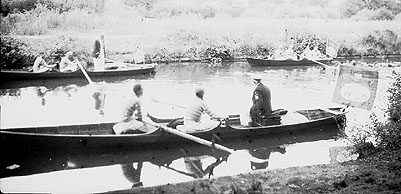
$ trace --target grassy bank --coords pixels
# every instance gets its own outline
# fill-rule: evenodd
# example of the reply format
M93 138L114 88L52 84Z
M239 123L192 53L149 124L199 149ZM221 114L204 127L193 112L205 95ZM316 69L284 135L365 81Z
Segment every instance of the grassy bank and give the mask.
M101 32L106 33L106 48L107 56L112 59L127 61L132 61L133 44L141 42L148 61L167 62L172 60L187 59L197 60L218 57L225 59L241 58L252 56L265 57L271 54L281 44L285 44L292 36L300 41L306 39L312 44L319 44L319 49L324 53L327 39L339 43L338 55L362 55L401 54L400 26L396 16L394 20L364 20L353 17L345 18L340 16L342 12L341 8L331 5L329 1L322 3L288 3L253 1L237 1L233 4L228 1L217 2L209 1L175 1L171 4L164 1L150 1L151 5L145 6L145 2L139 1L105 1L103 9L97 10L97 4L73 2L64 5L56 0L52 0L52 6L42 4L38 4L28 11L11 13L1 17L2 27L2 32L19 40L25 44L22 49L27 56L26 64L7 64L1 68L31 65L33 56L43 50L47 53L45 59L56 63L58 58L68 50L72 50L88 63L92 62L90 55L94 41ZM300 45L300 52L306 45Z
M171 19L165 20L146 19L105 29L107 56L112 59L127 61L131 61L135 43L142 43L144 52L147 56L148 60L164 62L180 58L195 59L208 59L225 51L233 58L241 58L251 56L264 57L270 55L278 45L285 43L285 30L289 31L287 37L297 37L301 39L314 37L325 49L326 38L334 40L340 44L338 55L401 54L401 41L397 36L401 31L401 26L392 21L381 22L377 21L353 21L335 20L331 21L294 19L290 20L266 20L250 18L242 18L240 19L193 20L187 19L175 20ZM70 49L83 57L86 61L91 62L90 55L94 41L101 30L88 33L76 32L65 32L55 31L43 36L12 36L26 44L25 49L30 55L44 50L49 56L61 49L64 53Z

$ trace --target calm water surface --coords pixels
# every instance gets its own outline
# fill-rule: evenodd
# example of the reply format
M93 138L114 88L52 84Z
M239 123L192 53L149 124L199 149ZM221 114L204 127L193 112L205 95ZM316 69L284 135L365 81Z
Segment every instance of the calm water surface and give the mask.
M332 76L319 66L275 68L259 67L251 67L244 61L216 66L203 63L159 64L154 76L144 76L139 79L131 79L112 81L107 80L103 85L106 95L103 116L95 107L95 101L92 96L93 92L98 90L98 86L88 85L86 80L79 80L72 82L46 82L41 86L27 87L1 90L1 128L32 126L41 126L119 121L121 110L125 102L132 94L132 86L139 82L143 84L146 95L178 106L168 106L164 104L156 104L149 110L159 116L175 114L179 115L184 112L179 106L185 106L193 96L195 88L202 87L206 90L205 99L216 113L223 115L247 113L251 105L251 98L254 87L251 76L257 73L263 78L262 82L272 90L272 109L284 108L290 110L306 108L339 106L332 99L335 83ZM148 161L145 156L142 162L134 162L135 153L113 153L102 155L79 154L66 156L61 153L38 154L17 159L14 165L1 170L7 175L0 182L2 191L20 191L41 192L49 191L94 192L128 189L139 182L144 186L149 186L186 181L201 177L207 178L213 165L213 176L221 176L240 173L258 169L269 169L337 162L338 147L343 145L336 137L338 130L317 134L294 134L290 136L273 137L260 143L260 147L249 150L256 156L269 159L269 163L257 164L245 159L247 153L231 154L225 162L219 157L212 157L200 148L190 148L196 157L187 154L182 155L176 150L171 152L157 151L151 153Z

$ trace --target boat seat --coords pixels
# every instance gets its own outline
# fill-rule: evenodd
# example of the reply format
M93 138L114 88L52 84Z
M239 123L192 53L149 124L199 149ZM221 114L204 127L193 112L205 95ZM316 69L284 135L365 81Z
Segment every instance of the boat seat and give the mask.
M258 123L263 126L276 125L282 124L281 123L281 115L276 114L272 114L274 115L262 116L258 117L257 120Z
M231 125L240 125L241 123L240 119L240 115L229 115L228 118L227 123Z

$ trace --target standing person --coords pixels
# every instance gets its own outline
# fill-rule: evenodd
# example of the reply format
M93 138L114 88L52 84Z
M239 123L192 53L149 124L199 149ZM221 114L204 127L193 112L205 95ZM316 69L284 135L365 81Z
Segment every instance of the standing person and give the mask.
M71 61L73 58L73 53L72 51L68 51L65 56L61 59L59 66L61 72L67 72L76 71L78 68L78 63L80 63L76 60Z
M153 123L147 115L147 112L143 105L144 104L143 93L143 89L141 84L134 84L133 91L134 95L126 104L123 111L122 115L122 119L120 122L113 126L113 129L116 134L128 134L134 130L139 130L145 132L153 131L155 128L144 123L141 121L145 120L156 125L156 123Z
M253 92L252 100L253 104L250 110L250 115L252 120L251 125L254 125L258 123L258 119L262 116L268 116L272 114L271 97L271 93L270 89L261 82L261 78L257 76L253 76L253 80L256 87Z
M45 72L51 70L55 67L55 65L51 65L47 64L43 58L42 57L44 53L42 52L40 52L35 60L32 68L33 72L38 73Z
M215 120L201 120L201 117L203 113L209 114L208 115L212 118L216 118L218 119L222 117L219 117L209 109L209 107L205 101L204 102L203 97L205 93L204 89L200 88L199 88L195 90L195 97L191 104L187 107L187 109L186 113L184 117L184 125L177 126L177 129L184 132L188 133L210 129L216 127L220 124L220 122Z
M106 55L105 51L104 34L102 34L104 33L100 34L98 39L96 41L95 39L94 47L92 55L94 64L94 71L101 71L105 69L105 61Z

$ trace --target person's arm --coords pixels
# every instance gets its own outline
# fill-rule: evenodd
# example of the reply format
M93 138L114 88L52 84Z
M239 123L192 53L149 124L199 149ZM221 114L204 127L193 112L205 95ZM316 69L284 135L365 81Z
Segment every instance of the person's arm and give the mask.
M33 72L38 72L39 71L40 59L39 57L35 59L34 63L32 68Z
M140 108L139 102L136 100L130 100L125 106L125 107L122 114L122 122L128 122L132 120L135 111L141 111ZM139 115L139 120L143 119L142 118L142 116L140 113Z
M219 118L219 116L210 110L210 109L206 102L202 101L203 103L202 105L205 112L212 118Z

